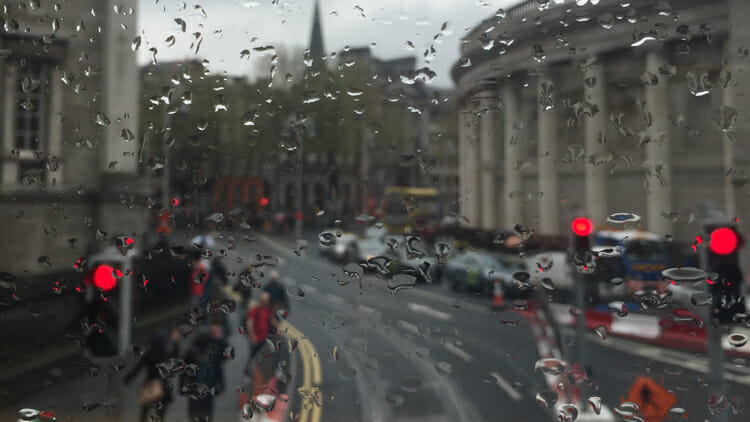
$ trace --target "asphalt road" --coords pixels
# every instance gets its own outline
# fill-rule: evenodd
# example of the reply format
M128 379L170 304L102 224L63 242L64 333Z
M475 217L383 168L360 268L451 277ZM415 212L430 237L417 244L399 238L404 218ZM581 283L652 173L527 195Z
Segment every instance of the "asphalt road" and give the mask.
M421 420L544 421L555 420L555 413L536 402L536 393L549 389L544 378L533 366L539 358L538 345L527 320L522 320L517 326L500 321L516 318L510 312L491 312L489 298L453 292L441 285L421 285L392 293L385 280L366 274L361 280L346 275L339 264L320 258L313 239L302 258L293 253L294 242L276 241L266 244L283 262L279 268L293 296L298 295L288 320L306 334L319 351L322 363L323 420L402 421ZM586 359L592 379L585 396L598 396L610 411L624 401L637 378L647 376L663 387L676 398L665 420L705 420L710 418L709 404L716 399L708 386L708 360L701 354L657 347L610 336L604 339L590 332L586 337ZM725 370L728 386L730 420L745 420L744 409L750 385L750 371L743 360L727 358ZM577 340L573 329L562 329L564 351L570 357L575 349ZM447 374L441 367L451 367Z
M235 235L236 247L227 250L227 266L237 274L250 254L272 255L279 259L278 269L292 301L286 334L299 342L290 359L289 409L285 414L303 422L338 421L556 421L555 411L536 402L536 394L549 389L548 381L535 367L540 347L529 322L521 318L517 324L506 323L518 314L491 312L489 298L453 292L441 285L418 285L412 289L390 290L387 281L368 273L359 277L342 270L342 266L321 257L314 239L299 257L294 251L294 240L257 238L254 242L241 241L241 235ZM586 337L586 356L592 383L585 396L600 396L606 412L624 401L637 377L648 376L677 397L666 420L708 420L713 393L706 385L708 364L703 355L641 344L612 337L602 339L591 332ZM117 393L124 406L109 406L103 393L106 381L102 376L65 378L66 368L61 368L63 373L40 392L0 412L0 420L13 420L14 413L23 406L56 411L59 420L91 421L112 420L119 413L125 421L136 420L139 379ZM240 317L235 315L229 340L237 358L226 363L227 391L216 399L216 421L240 421L237 389L245 384L243 370L248 350L247 340L235 330ZM750 389L750 370L742 360L727 359L725 375L728 379L730 421L748 420L744 408ZM186 400L178 396L169 408L167 421L187 421ZM571 329L562 329L565 358L578 340ZM221 239L218 248L227 246L227 239ZM581 421L593 415L589 413L578 416ZM93 411L83 409L97 403Z

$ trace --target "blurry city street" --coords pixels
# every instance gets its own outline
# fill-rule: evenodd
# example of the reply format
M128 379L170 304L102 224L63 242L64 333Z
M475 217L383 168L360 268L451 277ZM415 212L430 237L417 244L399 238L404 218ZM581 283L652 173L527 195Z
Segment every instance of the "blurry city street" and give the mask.
M215 0L199 3L176 0L7 0L0 6L0 422L533 422L747 422L750 399L750 229L750 118L750 0L361 0Z
M230 272L239 273L248 258L260 254L274 257L291 302L288 318L290 340L299 332L312 348L296 347L289 360L290 383L287 389L288 403L277 402L293 421L302 414L311 417L315 408L320 421L494 420L500 415L508 420L543 421L553 417L538 402L548 396L538 392L551 391L544 374L534 367L551 342L537 332L541 322L524 312L520 301L509 303L507 310L491 310L491 298L465 292L454 292L437 281L401 289L390 288L387 281L362 271L354 264L342 266L321 255L316 233L309 233L307 246L298 256L299 244L292 236L258 236L252 242L239 241L226 258ZM657 345L631 337L587 331L586 340L589 380L588 393L601 398L603 420L614 420L611 408L625 398L639 377L647 376L668 387L675 400L671 417L689 415L690 420L709 418L707 405L715 398L707 387L708 361L704 353ZM27 377L24 381L42 390L18 400L25 407L53 411L59 420L91 421L102 420L135 420L138 412L137 398L140 378L121 388L121 406L108 403L104 365L94 377L85 368L72 377L55 376L55 368L37 377ZM247 337L238 333L239 315L231 314L229 343L234 349L234 359L225 361L226 391L216 398L215 421L240 420L239 390L248 385L243 369L249 352ZM750 386L750 370L743 365L750 352L726 357L725 365L729 402L721 405L743 409L742 393ZM187 401L178 395L169 406L166 420L187 420ZM561 326L562 348L573 349L577 340L571 327ZM226 231L216 247L218 251L243 235ZM563 323L574 314L567 305L556 305L566 311L556 314L556 321ZM319 390L320 399L305 399L305 387ZM18 406L3 409L2 420L11 420ZM190 335L179 342L187 346ZM580 416L595 418L591 411ZM742 420L741 413L730 420ZM689 341L689 333L681 341Z

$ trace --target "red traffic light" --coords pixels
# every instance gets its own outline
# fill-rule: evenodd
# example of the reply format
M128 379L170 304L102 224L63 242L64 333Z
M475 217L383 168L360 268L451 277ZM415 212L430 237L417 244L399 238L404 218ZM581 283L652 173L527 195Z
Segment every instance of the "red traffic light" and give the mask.
M713 231L710 236L710 250L714 253L720 255L727 255L733 253L737 248L739 244L739 240L737 235L734 230L726 227L722 227Z
M269 203L269 202L268 198L264 197L263 196L260 200L260 204L262 207L266 207Z
M583 217L579 217L572 220L571 226L573 233L578 236L588 236L593 230L593 223L590 219Z
M121 272L108 265L98 265L94 271L93 276L93 281L95 286L103 291L107 291L112 289L116 286L117 282L117 278L115 276L121 277Z

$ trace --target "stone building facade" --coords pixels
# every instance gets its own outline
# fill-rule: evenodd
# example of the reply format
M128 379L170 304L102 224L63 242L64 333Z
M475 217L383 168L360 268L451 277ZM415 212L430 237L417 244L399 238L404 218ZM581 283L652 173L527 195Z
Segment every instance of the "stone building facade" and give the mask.
M750 110L750 57L750 28L741 21L750 15L750 2L739 0L628 1L604 0L579 6L573 0L528 0L484 20L467 34L461 46L461 58L453 69L459 112L459 210L473 228L504 229L522 223L545 235L567 234L570 217L584 213L601 226L609 213L630 212L642 216L641 228L689 242L700 232L699 221L722 213L724 218L750 219L747 185L750 148L743 144L750 134L750 119L744 117Z
M137 176L137 152L138 86L136 60L131 45L136 36L136 0L58 2L40 0L5 2L0 17L3 22L0 38L0 134L2 151L0 165L0 218L4 223L2 270L18 277L69 272L77 258L97 250L112 239L96 240L96 230L112 235L142 233L148 218L145 202L146 193Z

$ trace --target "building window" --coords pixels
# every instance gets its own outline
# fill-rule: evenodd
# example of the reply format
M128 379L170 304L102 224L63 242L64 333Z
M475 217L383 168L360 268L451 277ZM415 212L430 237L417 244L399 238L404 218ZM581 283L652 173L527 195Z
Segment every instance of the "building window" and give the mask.
M6 152L2 175L2 184L7 187L42 187L48 184L46 161L53 153L50 149L47 141L49 129L51 91L50 90L50 65L48 61L29 58L18 58L8 61L3 70L5 75L4 88L7 96L4 101L5 115L3 123L7 126L3 131L3 145Z
M17 100L15 118L15 148L19 150L28 150L35 151L40 148L40 140L43 136L42 129L42 118L44 114L44 91L41 85L41 81L46 80L45 76L46 66L42 61L26 60L20 60L16 76L17 90Z

